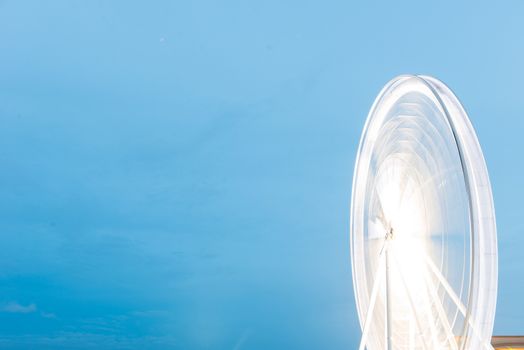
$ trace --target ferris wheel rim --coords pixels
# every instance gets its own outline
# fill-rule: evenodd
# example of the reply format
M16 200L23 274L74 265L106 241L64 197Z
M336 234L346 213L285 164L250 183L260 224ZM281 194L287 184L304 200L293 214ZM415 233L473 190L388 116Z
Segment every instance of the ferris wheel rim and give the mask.
M426 88L425 93L432 95L440 112L445 117L451 128L463 171L470 208L471 235L470 240L471 250L475 252L470 254L469 287L468 302L466 306L466 320L469 320L476 305L471 305L470 301L479 300L487 303L488 312L483 314L488 320L483 320L482 330L486 333L492 333L496 296L497 263L496 250L496 230L493 203L489 178L483 155L474 130L462 106L450 89L437 79L428 76L402 75L393 79L385 85L375 100L368 115L360 141L354 170L350 221L351 233L350 246L354 290L359 318L362 329L365 317L360 298L363 297L358 288L360 282L357 278L357 266L355 250L354 233L355 188L358 178L358 173L364 144L369 136L370 126L376 116L375 112L384 102L388 94L394 94L400 89L405 88L404 84L408 81L416 81L419 87L423 84ZM479 245L489 246L493 253L486 266L474 259L489 259L478 254ZM483 214L487 215L492 221L492 225L482 232L476 227ZM474 294L482 283L492 289L490 294L482 296ZM470 330L469 321L465 321L463 334L467 337ZM481 281L477 269L481 269L483 273L488 272L489 276ZM483 193L479 194L479 180L487 182L482 189ZM477 239L490 241L486 243L477 243ZM473 163L472 156L480 159L474 159L477 163ZM478 236L483 233L486 237ZM486 198L480 198L480 194ZM485 207L479 209L479 205ZM474 322L479 322L475 318Z

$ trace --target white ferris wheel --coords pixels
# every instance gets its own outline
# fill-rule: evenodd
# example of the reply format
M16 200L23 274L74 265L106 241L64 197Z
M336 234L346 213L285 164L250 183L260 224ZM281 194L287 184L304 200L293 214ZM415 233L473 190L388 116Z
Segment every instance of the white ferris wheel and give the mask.
M456 350L492 349L490 344L495 313L497 289L497 246L495 217L490 183L483 155L474 130L464 110L455 95L439 80L426 76L399 76L388 83L376 99L369 113L361 139L354 172L351 211L351 255L354 287L362 334L360 349L379 350L451 349Z

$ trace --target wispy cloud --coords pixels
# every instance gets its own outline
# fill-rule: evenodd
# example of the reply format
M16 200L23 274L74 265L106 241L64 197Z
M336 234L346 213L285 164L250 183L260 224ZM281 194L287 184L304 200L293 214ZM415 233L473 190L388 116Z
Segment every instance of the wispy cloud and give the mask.
M248 339L251 335L251 331L250 329L246 329L237 341L233 349L234 350L238 350L242 349L244 345Z
M55 319L56 317L57 316L53 313L50 313L42 311L41 310L40 315L44 318Z
M17 348L36 349L40 348L53 349L107 349L147 349L154 350L173 349L178 343L173 336L122 336L94 333L70 332L59 332L54 334L44 335L33 334L15 335L6 335L0 334L0 348Z
M20 313L25 314L32 313L37 311L37 305L33 303L26 305L21 304L15 301L12 301L7 303L2 306L1 311L9 313Z

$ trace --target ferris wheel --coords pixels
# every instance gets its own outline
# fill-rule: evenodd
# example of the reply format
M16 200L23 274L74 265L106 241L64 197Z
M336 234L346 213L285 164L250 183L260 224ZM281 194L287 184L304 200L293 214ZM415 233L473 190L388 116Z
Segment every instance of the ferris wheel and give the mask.
M369 113L361 138L354 172L351 211L351 254L354 290L362 334L360 349L379 350L451 349L456 350L492 349L490 344L495 313L497 289L497 245L495 217L490 183L483 155L474 130L464 110L455 95L439 80L426 76L399 76L388 83L376 99Z

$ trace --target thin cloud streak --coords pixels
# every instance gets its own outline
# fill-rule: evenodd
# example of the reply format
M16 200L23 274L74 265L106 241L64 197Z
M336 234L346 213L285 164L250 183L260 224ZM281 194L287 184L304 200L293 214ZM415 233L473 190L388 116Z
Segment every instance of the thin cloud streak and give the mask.
M7 303L2 307L2 311L4 312L11 313L18 313L25 314L32 313L37 311L37 307L36 304L32 303L27 305L23 305L15 301L12 301Z

